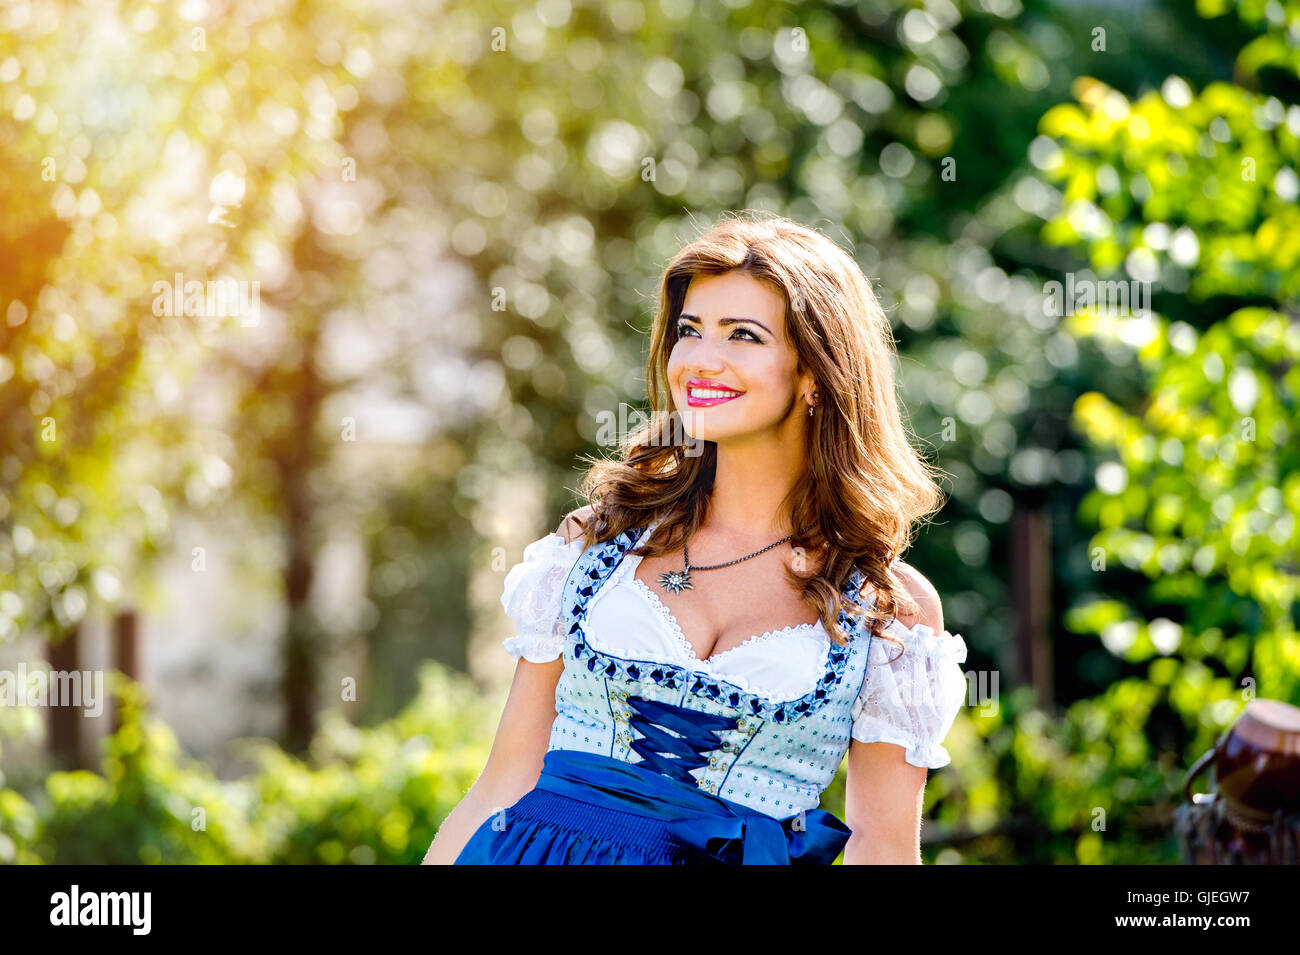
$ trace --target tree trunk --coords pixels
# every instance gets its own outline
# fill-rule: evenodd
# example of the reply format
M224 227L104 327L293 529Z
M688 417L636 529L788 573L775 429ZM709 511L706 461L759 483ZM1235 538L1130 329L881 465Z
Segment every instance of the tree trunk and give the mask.
M320 649L315 625L310 616L308 601L314 575L314 545L311 537L313 504L310 476L321 455L317 447L316 428L322 397L322 386L314 358L319 329L312 327L304 337L302 363L285 385L290 390L294 427L279 446L276 463L280 475L287 553L284 588L289 617L284 650L283 695L285 706L285 747L296 755L305 752L315 730L317 682L317 660Z
M140 681L140 650L138 636L138 613L134 610L122 610L116 614L114 622L114 655L117 669L132 681ZM120 713L115 703L112 732L116 733L121 727Z
M284 684L286 749L298 754L305 752L315 729L316 659L318 649L306 604L313 575L313 558L308 536L306 508L298 501L291 501L289 522L287 526L288 546L288 560L285 575L285 587L289 616L284 653ZM295 487L294 494L305 492L305 488Z
M59 682L54 678L57 671L68 673L78 670L80 623L72 626L59 642L48 646L47 655L51 670L46 707L49 713L49 741L51 755L58 766L65 770L89 768L83 764L80 743L81 713L79 705L71 705L73 701L64 701L70 705L60 705L61 701L54 696Z
M1018 674L1019 681L1033 686L1039 708L1054 709L1053 659L1049 621L1052 566L1051 561L1051 524L1049 511L1040 506L1016 511L1012 531L1013 596L1017 616L1016 639Z

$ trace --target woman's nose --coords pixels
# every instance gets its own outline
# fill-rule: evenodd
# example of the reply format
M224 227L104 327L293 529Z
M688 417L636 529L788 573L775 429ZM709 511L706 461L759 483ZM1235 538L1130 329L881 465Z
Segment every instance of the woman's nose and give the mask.
M705 340L699 340L691 350L687 367L696 377L706 377L708 373L715 373L721 370L724 364L715 345Z
M719 362L700 361L693 359L691 364L688 367L689 376L693 378L701 378L708 379L721 377L723 373L723 365Z

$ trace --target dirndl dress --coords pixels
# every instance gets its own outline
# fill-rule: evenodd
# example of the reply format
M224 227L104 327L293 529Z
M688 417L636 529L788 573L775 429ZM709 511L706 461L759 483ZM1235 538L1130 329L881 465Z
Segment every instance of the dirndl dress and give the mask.
M837 621L850 637L848 644L832 643L821 627L795 629L782 640L759 641L728 653L734 665L745 654L778 654L768 671L797 671L800 660L809 661L804 693L768 696L740 684L732 674L696 665L673 650L671 630L630 579L635 563L624 560L649 528L633 528L574 557L572 548L554 535L533 544L507 578L503 604L520 627L515 649L538 663L565 657L556 692L556 716L540 776L532 789L482 822L455 859L455 864L833 864L852 835L847 825L817 805L853 740L905 744L908 763L936 767L949 761L940 744L965 696L966 684L958 663L966 656L961 637L893 624L908 641L910 656L867 667L874 642L861 617L841 610ZM842 587L844 600L863 605L864 576L856 568Z

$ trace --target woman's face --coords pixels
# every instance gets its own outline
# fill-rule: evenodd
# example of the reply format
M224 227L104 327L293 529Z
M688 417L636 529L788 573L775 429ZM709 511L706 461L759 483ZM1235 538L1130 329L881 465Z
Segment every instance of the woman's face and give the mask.
M796 351L787 338L785 306L781 292L743 272L733 271L719 275L697 277L690 283L677 324L678 339L669 357L667 369L673 400L687 434L698 440L724 442L766 435L780 439L802 426L807 413L804 395L812 390L811 375L798 376Z

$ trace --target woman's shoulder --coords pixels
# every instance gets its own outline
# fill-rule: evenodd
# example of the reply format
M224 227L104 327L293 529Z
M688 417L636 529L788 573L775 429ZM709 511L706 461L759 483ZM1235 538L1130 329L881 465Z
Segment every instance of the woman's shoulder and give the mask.
M935 587L920 571L900 559L893 566L894 573L903 583L917 606L916 610L900 607L896 618L906 627L911 628L918 624L922 624L928 627L935 633L943 633L943 617L941 600Z
M935 633L943 633L943 617L941 601L936 588L919 570L901 560L896 560L890 565L895 575L904 586L908 594L916 604L916 608L903 606L901 602L897 602L895 619L903 626L909 630L920 624L930 627ZM875 591L860 567L855 567L855 572L862 580L861 597L866 597Z
M582 538L589 523L595 519L594 509L588 505L579 508L569 513L564 519L555 533L569 543Z

